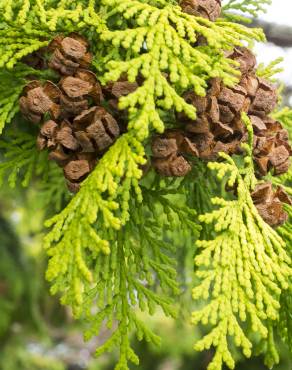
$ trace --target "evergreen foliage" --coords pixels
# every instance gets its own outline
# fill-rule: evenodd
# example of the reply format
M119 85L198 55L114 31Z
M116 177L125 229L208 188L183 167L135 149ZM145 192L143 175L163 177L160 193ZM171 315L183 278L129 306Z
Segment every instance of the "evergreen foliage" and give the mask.
M266 6L271 4L273 0L227 0L223 7L223 15L226 19L238 22L250 23L252 18L257 17L260 12L265 12Z
M260 63L257 68L257 75L262 78L269 80L272 82L278 82L276 78L275 80L275 75L283 71L283 68L278 65L283 62L283 58L280 57L271 62L266 66L264 63Z
M250 357L252 353L252 343L243 323L247 322L251 330L256 333L262 338L268 338L270 322L278 319L280 306L279 302L281 291L288 288L288 279L291 274L290 259L285 249L285 243L273 229L263 222L252 201L250 194L256 183L253 166L252 155L252 149L253 137L251 124L245 115L245 121L248 127L250 137L249 144L245 144L246 155L242 166L238 166L235 160L222 153L225 162L210 163L208 167L217 172L217 177L222 181L224 177L228 176L227 183L229 187L236 187L236 200L226 200L222 198L213 198L212 203L220 208L200 216L200 221L209 224L213 223L216 234L213 239L197 241L197 246L203 250L194 258L199 270L196 274L200 279L200 283L193 290L194 299L204 298L206 301L210 296L210 302L201 309L194 312L192 320L194 324L201 322L205 325L210 324L215 328L196 344L194 349L202 351L213 346L217 349L215 355L207 370L214 370L221 369L224 362L232 370L235 365L234 360L230 351L227 336L233 337L233 342L237 347L241 347L245 356ZM277 359L273 356L266 359L270 368Z
M49 164L46 152L39 152L36 147L35 142L35 136L21 131L12 131L6 136L6 140L0 141L0 149L5 150L4 159L0 164L0 183L2 184L5 177L12 188L16 186L17 181L21 180L22 186L27 187L29 184L34 174L41 176L42 175L46 176Z
M0 107L1 111L0 116L0 134L1 134L5 125L6 124L10 123L13 118L19 110L18 99L24 86L26 85L27 81L25 77L31 73L32 73L32 69L20 64L14 68L13 72L2 68L0 68L0 78L1 82L0 91ZM2 50L0 51L2 56Z
M106 65L102 68L99 57L95 67L109 70L101 80L105 82L118 80L123 73L127 73L130 82L135 81L140 74L143 78L143 84L133 93L120 99L120 109L128 108L130 113L129 128L136 131L140 139L147 138L151 126L159 132L163 132L164 124L159 115L158 108L168 111L173 108L178 112L183 112L191 118L195 119L195 109L184 101L180 95L181 90L191 88L200 96L205 95L206 81L212 77L221 77L226 85L234 84L237 74L234 68L234 62L225 58L222 50L228 50L236 45L241 44L242 40L263 40L263 34L257 29L252 30L244 28L239 25L222 21L215 23L183 13L180 8L169 5L161 8L139 1L131 1L125 0L119 1L103 0L102 3L107 6L110 17L118 17L124 25L131 20L131 29L116 30L111 28L101 33L101 39L109 45L111 51L105 61ZM199 35L206 37L207 46L193 47ZM167 73L170 82L166 77Z
M234 360L228 338L248 357L252 354L252 332L257 332L269 367L278 361L273 342L273 326L280 318L280 333L291 347L291 338L288 329L291 325L291 296L287 291L291 260L285 247L291 245L290 221L276 231L263 222L249 195L256 184L252 156L253 131L247 116L243 116L249 132L249 143L244 145L245 156L232 158L222 153L220 161L207 164L193 160L194 171L183 180L161 180L146 168L150 134L174 126L174 116L183 111L191 120L196 118L196 109L182 98L183 92L190 89L200 96L206 95L207 81L218 76L227 87L236 84L239 74L236 63L224 54L243 42L264 41L262 30L248 28L228 20L243 20L242 16L235 15L230 11L238 10L253 16L271 1L231 0L224 7L223 18L214 22L184 13L175 1L157 0L84 0L80 1L62 0L0 0L0 80L5 82L0 89L0 131L18 112L17 102L29 75L45 79L47 73L23 66L22 58L48 45L57 34L78 31L92 41L93 65L98 78L104 85L127 75L129 82L138 82L138 89L119 100L119 108L129 112L127 132L120 136L99 161L95 169L83 182L79 191L62 211L46 222L49 231L45 238L45 245L49 258L47 278L52 284L52 294L62 293L61 303L71 306L76 317L80 317L88 321L87 339L98 334L105 323L112 333L97 351L97 355L118 348L120 354L116 369L127 370L129 361L138 364L138 359L130 344L130 333L134 330L138 338L158 344L160 340L139 317L139 309L152 315L158 307L168 316L176 317L176 298L180 293L175 264L175 232L185 232L196 245L196 277L199 281L193 292L194 299L210 300L193 314L193 323L211 324L214 329L194 346L199 351L215 346L216 352L208 370L221 370L223 363L234 369ZM48 161L47 152L37 152L34 134L21 131L17 127L13 132L5 131L0 147L5 153L0 165L0 181L6 177L13 188L19 179L25 187L36 177L43 178L40 187L44 207L53 205L59 210L69 199L60 170ZM277 61L266 68L259 68L258 75L270 79L277 70ZM273 116L291 128L291 111L284 109ZM291 193L291 172L273 183L282 185ZM225 188L235 188L234 198ZM196 43L199 39L206 40L199 47ZM279 317L281 303L283 308Z
M122 230L113 235L112 253L108 256L98 255L94 269L94 288L89 290L88 296L84 306L91 327L86 333L86 339L98 333L104 320L106 324L112 331L111 335L97 351L98 355L118 345L120 352L119 361L115 369L128 369L128 360L138 365L138 359L131 349L129 342L130 331L134 329L139 340L144 339L158 345L159 339L137 315L137 308L152 315L157 307L161 308L166 316L176 317L178 308L173 297L180 293L176 277L175 261L176 247L171 240L165 239L168 230L172 235L177 230L192 227L193 232L197 234L198 226L190 219L195 216L195 212L186 207L177 205L175 201L175 196L169 196L173 192L180 189L162 187L158 186L149 188L143 187L143 205L139 206L135 200L130 202L131 219ZM96 314L92 314L92 309L96 299L99 309ZM157 293L150 288L158 286Z

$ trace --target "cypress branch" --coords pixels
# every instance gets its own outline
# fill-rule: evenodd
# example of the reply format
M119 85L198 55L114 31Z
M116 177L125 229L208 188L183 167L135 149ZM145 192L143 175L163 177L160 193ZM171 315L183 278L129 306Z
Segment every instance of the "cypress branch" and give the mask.
M243 166L238 166L235 161L225 154L221 154L225 162L210 163L209 168L216 171L218 179L228 176L228 184L231 188L236 185L237 195L235 200L226 200L222 198L213 198L212 203L220 208L200 216L200 222L214 225L216 236L208 240L199 240L196 245L203 250L195 257L195 263L199 269L196 274L201 283L193 289L193 299L210 299L203 308L193 313L193 323L211 324L213 328L210 333L196 343L195 348L200 351L208 349L212 346L216 349L215 355L207 370L220 370L224 362L229 368L234 369L235 363L228 344L227 337L231 337L236 347L241 347L245 356L250 357L252 353L252 343L243 323L250 322L251 332L257 332L260 337L264 339L269 338L269 321L278 320L280 309L280 293L288 288L291 274L291 260L287 253L284 240L269 226L260 217L251 199L250 192L255 186L255 182L252 158L252 147L253 137L251 123L245 118L250 134L249 145L245 144L246 155ZM267 360L270 366L277 357L271 355Z

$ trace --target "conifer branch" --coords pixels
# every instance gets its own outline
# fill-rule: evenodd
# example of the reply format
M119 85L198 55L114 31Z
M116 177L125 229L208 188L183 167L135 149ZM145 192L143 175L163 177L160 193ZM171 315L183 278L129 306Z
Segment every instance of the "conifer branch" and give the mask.
M213 198L212 202L220 208L200 216L200 221L209 224L214 224L216 235L214 239L197 241L197 246L203 250L195 257L195 263L199 269L196 274L200 280L200 284L192 290L194 299L211 299L203 308L193 313L193 323L210 324L215 328L196 344L194 348L200 351L214 346L216 350L215 355L207 370L220 370L225 362L229 368L233 369L235 364L227 342L227 337L231 337L236 346L241 347L245 356L250 357L252 352L252 343L243 325L246 320L250 324L252 332L256 332L265 340L269 336L268 322L277 320L279 316L280 305L279 301L281 291L288 288L288 279L291 274L291 260L286 251L283 239L269 226L260 217L251 199L250 191L255 186L255 182L252 158L252 147L253 137L251 125L245 116L245 121L248 126L250 137L249 145L244 145L247 154L243 166L238 166L235 161L225 154L221 154L225 162L209 163L209 168L216 171L219 180L228 175L228 184L231 188L236 185L237 195L236 200L226 200L222 198Z
M267 65L263 64L265 63L260 63L257 68L257 76L269 80L274 83L278 81L274 76L277 74L282 72L283 70L283 68L279 66L283 61L283 58L280 57L271 62Z
M281 296L281 300L280 302L281 306L279 322L277 328L281 338L285 342L289 349L292 354L292 294L291 275L290 277L290 284L288 290L283 292ZM278 232L281 236L286 242L291 259L292 257L292 232L291 234L292 226L292 206L287 205L286 210L289 216L289 220L282 226L278 230Z
M73 306L77 313L83 301L82 293L84 286L92 281L92 277L86 255L87 250L96 255L100 252L108 254L110 250L109 242L105 237L107 231L120 229L129 219L129 201L132 188L135 192L137 197L141 202L141 191L138 185L138 181L143 173L138 167L144 163L144 149L140 143L129 134L125 134L111 147L101 160L94 171L83 183L79 192L62 212L47 222L47 227L54 226L45 239L45 244L51 257L47 274L48 279L54 282L52 289L53 292L60 290L64 292L64 302ZM98 225L95 224L98 219Z
M118 17L126 24L131 19L132 29L121 30L109 29L101 32L101 41L109 43L114 50L111 55L113 59L106 58L104 68L109 71L100 79L104 82L118 80L122 74L127 74L130 82L135 81L141 75L143 79L143 83L136 91L120 99L120 109L129 109L130 113L129 129L135 129L141 139L145 138L152 127L159 132L163 131L164 125L158 113L158 107L168 111L172 108L178 112L184 111L190 118L195 119L195 108L184 101L180 95L180 89L185 90L191 88L199 95L205 95L206 81L212 77L221 77L226 85L232 85L236 80L238 73L234 68L234 62L224 57L222 50L228 50L236 45L240 45L242 40L263 40L263 34L257 29L251 30L242 26L222 21L214 23L200 17L196 17L183 13L179 7L167 6L160 8L138 1L121 0L123 1L102 0L102 4L107 7L110 17ZM207 40L207 46L197 47L193 46L200 35ZM121 57L126 50L126 58ZM96 68L101 68L99 60Z
M180 187L160 186L158 182L155 187L149 187L141 186L143 204L139 203L132 191L129 201L131 217L121 230L100 230L110 243L112 252L108 255L103 253L83 254L92 275L92 284L87 284L71 286L65 294L66 299L76 299L71 295L82 294L83 302L75 312L78 316L85 317L89 324L85 336L87 340L98 334L103 324L110 329L111 333L106 341L97 351L97 355L110 351L115 347L119 348L120 354L116 369L128 370L128 361L138 364L138 360L131 347L129 341L130 333L134 330L139 340L145 339L159 345L159 339L139 318L138 308L153 315L155 309L160 307L167 316L176 317L176 308L172 297L178 295L180 291L176 278L175 259L176 248L171 241L165 239L168 232L174 233L177 229L184 230L191 228L194 235L198 235L199 226L191 220L195 216L195 212L184 205L178 204L175 199ZM63 289L67 286L67 277L63 274L71 272L63 270L54 276L55 289ZM76 243L73 239L70 248L71 254ZM76 256L75 265L82 263ZM68 269L74 269L73 260ZM63 248L62 258L67 258Z
M228 0L224 6L223 4L222 11L222 16L230 21L238 22L251 23L253 18L257 17L261 12L266 12L266 6L271 4L272 0Z
M86 318L89 323L87 339L99 333L101 326L106 324L111 333L105 343L97 350L97 355L118 347L120 356L116 369L127 370L129 361L138 364L138 359L131 347L129 336L134 329L138 337L158 344L159 340L139 318L138 308L151 314L159 307L168 316L176 317L174 298L180 291L176 278L174 258L175 249L168 237L176 230L185 231L197 239L200 228L193 207L204 214L199 217L202 224L201 239L195 244L200 251L196 257L196 274L201 283L194 290L194 299L210 297L210 302L192 315L194 323L213 324L213 330L195 345L198 350L215 346L216 354L208 370L219 370L224 362L232 369L234 364L227 337L232 337L235 344L243 349L245 355L250 357L252 346L251 339L243 323L247 321L263 340L268 365L278 362L273 342L273 323L279 318L280 294L284 300L288 283L290 258L285 250L285 242L289 240L286 224L276 232L263 222L252 201L250 193L256 183L252 158L253 135L251 123L243 116L249 131L249 143L244 145L246 152L243 165L238 157L221 156L224 161L208 164L208 170L202 162L195 165L209 175L205 182L196 180L190 185L190 176L181 181L155 181L148 186L151 176L142 179L148 137L151 131L163 132L166 124L173 128L173 123L165 122L177 112L184 112L191 120L196 118L196 109L182 98L182 93L191 90L203 97L209 80L217 76L229 87L239 78L238 65L223 54L245 41L264 40L263 32L226 21L232 8L253 14L269 1L230 0L225 7L225 18L214 22L184 13L175 1L159 0L81 0L32 0L0 1L0 73L9 81L9 89L0 91L0 127L12 119L18 109L16 102L26 81L28 70L22 71L20 61L25 56L49 44L57 32L65 35L76 30L89 39L98 80L105 84L127 76L129 82L136 82L138 87L135 91L120 98L119 108L128 112L127 132L120 136L102 157L93 171L82 183L79 191L64 210L46 223L51 229L44 241L50 259L46 277L52 282L52 292L62 294L62 302L71 306L76 316ZM19 173L25 172L23 184L27 185L34 172L44 175L50 181L58 177L58 169L45 169L30 138L24 135L4 145L8 161L0 165L0 176L11 170L9 181L13 186ZM50 201L58 206L66 194L62 183L56 181L55 185L42 189ZM258 70L258 74L270 79L277 69L276 63ZM226 183L236 189L236 198L225 197L219 191ZM290 123L290 113L285 112L276 116ZM216 171L220 184L210 177L210 170ZM66 63L74 61L61 53ZM288 184L290 177L278 181ZM282 324L286 325L286 318L280 318ZM208 182L206 190L201 188Z

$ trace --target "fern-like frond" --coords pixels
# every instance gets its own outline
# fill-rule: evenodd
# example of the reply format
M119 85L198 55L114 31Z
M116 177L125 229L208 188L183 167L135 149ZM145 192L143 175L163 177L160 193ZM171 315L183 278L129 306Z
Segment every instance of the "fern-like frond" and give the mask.
M196 343L195 349L200 351L214 347L215 355L207 370L221 370L224 363L232 370L235 366L235 362L229 347L230 338L236 347L241 347L245 356L250 357L252 353L252 343L245 323L265 341L269 341L269 323L278 320L280 308L280 293L288 288L288 280L292 273L291 260L287 252L285 243L278 233L265 223L259 215L253 203L250 193L256 182L254 175L252 156L252 143L253 139L252 128L246 116L244 116L250 135L249 144L243 145L247 153L243 166L238 165L234 160L225 154L220 154L225 162L210 163L209 168L216 171L219 181L227 176L229 188L236 187L236 200L227 200L218 197L213 199L213 203L218 209L200 216L201 222L214 225L215 237L207 240L201 240L196 243L201 250L194 259L198 269L196 275L200 281L193 291L193 297L197 300L202 298L208 302L200 309L193 313L193 323L211 324L213 328L207 335ZM275 356L271 356L266 360L270 364Z
M129 129L134 129L140 139L146 138L151 127L160 132L164 131L164 124L159 114L159 109L166 111L173 109L179 112L184 111L189 117L194 119L196 113L194 107L186 103L181 96L181 90L192 89L199 95L205 95L206 81L212 77L221 77L226 85L234 84L239 73L234 69L234 62L224 57L223 51L240 44L242 40L263 40L263 33L257 29L249 29L237 24L221 21L214 23L200 17L196 17L183 13L179 6L167 5L159 7L137 0L102 0L102 4L108 9L108 29L104 29L101 33L101 39L105 44L106 50L111 50L111 54L104 61L104 66L101 65L102 54L97 54L95 65L97 69L108 71L101 79L104 83L118 80L122 74L127 74L129 81L135 81L140 76L143 80L141 86L133 93L120 99L120 109L129 109L130 115ZM111 25L116 16L123 25L131 21L131 28L123 29L117 29ZM193 47L199 36L203 36L207 42L207 46Z
M80 249L81 243L77 240L71 240L71 244L62 249L58 246L49 249L49 253L52 257L48 273L54 284L52 289L64 291L63 302L73 304L75 308L75 314L84 318L88 321L88 329L84 335L88 339L99 334L101 328L105 325L109 330L108 338L101 347L97 349L97 355L113 350L116 346L119 350L119 359L115 369L127 370L129 362L139 363L130 345L130 334L134 330L139 340L144 339L159 344L159 339L139 318L139 310L153 314L156 309L160 307L167 316L175 317L177 309L174 298L180 291L176 277L175 257L177 248L167 237L171 231L192 229L194 236L198 236L199 227L195 222L195 212L185 205L182 195L178 195L175 187L161 187L158 183L153 187L151 182L151 186L141 186L143 203L139 202L133 190L129 192L130 197L127 202L131 216L122 229L116 231L94 225L91 229L110 242L111 254L99 253L99 249ZM86 267L91 275L91 283L78 279L78 275L84 273ZM52 268L60 264L62 259L65 263L57 275ZM76 295L82 300L82 304L76 306ZM82 229L86 236L90 236L87 230ZM74 285L67 284L74 278ZM177 202L177 197L181 197L181 202ZM86 210L91 211L87 203Z
M269 80L274 83L278 81L276 80L278 79L274 78L275 75L282 72L283 70L283 68L279 66L283 61L284 59L281 57L274 60L267 65L263 64L265 63L260 63L257 68L257 70L256 72L259 77Z
M69 192L67 188L62 169L57 166L54 162L50 162L48 167L48 171L42 176L41 180L38 185L38 200L40 205L44 208L50 210L51 208L53 212L57 212L61 210L68 202L71 197Z
M290 275L290 282L289 289L283 292L281 296L281 308L279 322L277 326L278 331L281 338L286 344L292 355L292 281ZM288 247L288 251L291 258L292 258L292 206L288 205L285 205L285 209L290 217L287 222L279 228L277 230L281 237L285 240ZM290 186L292 186L292 182Z
M1 14L0 19L4 22L16 28L21 28L25 30L29 36L32 31L35 34L39 33L40 36L47 36L51 32L76 31L76 28L80 30L88 26L99 27L102 23L96 11L97 8L96 1L92 0L84 0L80 1L74 0L63 0L59 1L55 0L21 0L17 1L5 0L0 0L0 6Z
M83 182L80 190L63 211L47 222L47 226L54 226L45 239L45 244L51 257L47 273L48 279L54 282L52 291L61 291L65 294L63 301L73 306L76 313L82 304L84 286L92 281L92 273L90 269L90 260L86 256L87 250L94 256L101 252L108 254L110 250L110 244L107 238L107 232L120 229L129 219L129 201L132 189L141 202L141 192L138 183L143 171L138 167L144 163L144 148L131 134L126 134L119 138L99 162L90 176Z
M253 20L251 19L257 17L261 13L266 11L266 7L272 3L272 0L226 0L222 8L222 16L230 21L250 23Z

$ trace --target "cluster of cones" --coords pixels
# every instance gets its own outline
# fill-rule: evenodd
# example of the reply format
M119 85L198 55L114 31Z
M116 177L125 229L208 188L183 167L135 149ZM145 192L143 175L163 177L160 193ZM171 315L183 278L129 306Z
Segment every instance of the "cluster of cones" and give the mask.
M138 83L129 83L125 75L117 82L109 84L102 88L93 72L89 69L92 59L87 40L74 33L67 36L57 36L52 42L47 50L41 50L24 61L36 68L49 68L57 72L60 77L56 85L53 81L42 82L33 80L27 84L20 99L20 107L23 114L29 121L42 124L37 140L38 149L49 149L49 157L62 167L70 191L77 192L81 183L95 167L96 163L126 128L128 114L118 109L119 98L132 92L138 87ZM217 159L219 151L231 154L241 154L241 144L248 139L247 128L241 118L242 111L248 114L254 129L254 159L259 177L266 175L271 170L277 175L287 172L292 151L288 141L288 133L280 124L269 116L277 104L277 90L270 82L256 76L256 58L248 48L238 47L226 56L238 62L241 75L239 83L233 87L226 87L218 77L211 80L205 97L196 96L194 92L187 91L183 98L197 109L197 118L194 122L183 114L178 114L177 119L180 128L168 130L163 134L154 137L152 141L152 166L161 176L184 176L191 171L191 156L208 161ZM253 192L254 201L263 218L272 226L276 226L285 221L286 215L280 205L289 199L280 187L274 194L269 183ZM180 4L184 12L214 21L219 17L221 10L221 0L182 0ZM48 63L44 56L47 52L50 56Z
M37 145L40 150L48 149L50 158L63 168L65 177L70 191L75 192L79 190L80 184L94 168L98 160L113 143L120 134L120 127L113 115L103 107L104 93L94 73L88 70L92 57L88 49L88 42L77 34L72 34L67 37L59 36L54 39L49 48L50 56L48 67L55 71L61 76L57 85L51 81L42 82L35 80L28 83L23 92L20 102L21 111L28 120L34 123L42 123L37 140ZM118 98L122 95L127 93L127 87L122 81L107 87L105 92L109 98L111 105L117 107ZM37 65L43 65L39 61L42 56L38 55Z
M288 133L280 123L268 116L275 108L277 104L277 94L276 87L266 80L256 76L256 58L249 49L242 47L237 47L226 56L237 62L241 73L241 79L235 87L225 87L221 80L217 78L211 80L205 97L197 96L193 91L189 91L184 94L184 99L195 107L197 112L197 118L194 122L184 115L180 113L177 118L180 128L166 131L166 132L153 138L152 143L152 165L161 176L186 176L191 170L191 155L206 161L216 160L220 151L231 155L242 153L241 145L248 140L247 128L241 118L243 111L247 114L253 126L254 132L253 154L258 178L265 176L270 170L276 175L280 175L288 171L292 152L288 137ZM288 196L284 196L284 191L278 189L274 195L269 194L269 198L259 197L256 204L259 211L265 220L272 226L276 226L284 222L287 216L283 209L282 203L287 202ZM200 15L213 21L220 15L220 0L183 0L180 4L183 10L189 14ZM276 206L277 211L273 211Z
M203 160L217 160L219 151L231 154L241 154L241 144L247 140L247 129L241 117L242 111L246 113L251 121L254 131L254 145L253 152L257 170L259 176L263 176L272 170L275 175L280 175L288 171L292 150L289 143L287 130L282 127L281 123L268 116L275 108L277 104L277 94L276 87L269 82L256 76L255 68L256 59L248 48L238 47L228 56L238 62L241 73L241 80L235 87L225 87L221 80L217 78L210 81L206 96L201 98L191 91L185 93L183 98L197 109L197 119L192 121L182 114L177 115L181 128L167 131L162 135L155 137L152 144L153 154L153 165L160 174L166 176L184 176L191 170L187 155L191 154ZM179 163L184 162L184 167L180 166L180 170L173 169L169 171L175 165L177 158L181 158ZM172 150L174 139L176 143L176 150Z

